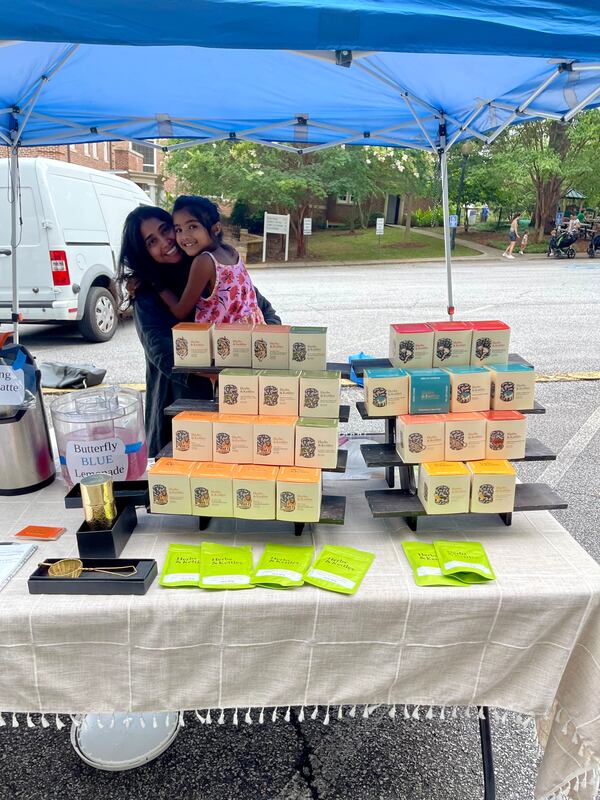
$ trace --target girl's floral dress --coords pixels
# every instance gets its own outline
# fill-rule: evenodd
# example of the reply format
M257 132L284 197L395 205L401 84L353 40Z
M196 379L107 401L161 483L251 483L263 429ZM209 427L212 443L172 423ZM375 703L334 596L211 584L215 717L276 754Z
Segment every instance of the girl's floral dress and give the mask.
M213 261L215 266L216 274L215 286L210 296L206 298L201 297L196 304L195 321L205 323L227 323L242 322L250 324L264 324L264 317L258 305L255 289L241 256L235 265L224 265L218 262L211 252L206 251Z

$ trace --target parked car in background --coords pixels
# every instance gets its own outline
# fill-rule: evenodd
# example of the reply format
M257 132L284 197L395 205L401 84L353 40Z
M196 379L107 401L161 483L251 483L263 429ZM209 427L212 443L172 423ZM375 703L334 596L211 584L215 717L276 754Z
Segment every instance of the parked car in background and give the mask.
M114 334L118 323L118 299L114 281L124 219L138 205L150 204L150 199L135 183L112 174L68 163L42 158L32 158L19 161L20 191L18 211L22 224L18 232L18 269L19 301L24 323L76 323L84 338L96 342L108 341ZM9 322L12 296L11 265L11 224L9 196L9 165L7 159L0 159L0 321Z

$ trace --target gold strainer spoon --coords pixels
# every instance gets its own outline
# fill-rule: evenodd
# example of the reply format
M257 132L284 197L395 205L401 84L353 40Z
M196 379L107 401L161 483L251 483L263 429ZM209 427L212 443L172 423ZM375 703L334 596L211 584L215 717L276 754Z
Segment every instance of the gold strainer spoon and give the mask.
M78 578L84 572L96 572L123 577L129 577L137 574L137 569L134 565L130 565L119 567L107 567L85 568L81 559L62 559L53 563L43 562L38 566L48 567L48 574L50 577L67 578Z

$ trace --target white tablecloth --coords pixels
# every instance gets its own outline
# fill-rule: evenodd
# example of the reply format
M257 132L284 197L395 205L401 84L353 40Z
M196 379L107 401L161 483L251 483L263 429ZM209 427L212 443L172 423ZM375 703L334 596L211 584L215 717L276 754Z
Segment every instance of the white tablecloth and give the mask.
M419 705L423 716L430 705L500 707L536 717L546 748L535 795L542 799L568 787L568 797L590 800L595 797L600 749L600 568L548 512L515 513L512 527L505 527L496 515L423 519L416 535L399 520L372 520L363 491L382 484L339 481L332 488L349 494L345 527L317 526L300 539L279 533L269 524L257 525L257 533L236 533L234 521L221 521L219 530L200 533L191 519L139 514L140 523L121 557L154 557L161 568L169 542L196 543L204 540L252 544L257 558L265 541L340 543L375 552L376 559L357 595L349 597L307 586L283 592L264 589L214 592L190 589L163 589L156 581L144 597L28 595L27 578L42 558L77 555L74 532L80 523L82 511L64 509L62 482L26 498L0 498L0 540L27 524L64 524L69 530L57 542L45 543L0 594L0 710L10 712L74 712L119 710L200 709L301 705L406 704ZM464 538L482 541L497 575L496 582L463 588L415 586L400 544L406 539Z

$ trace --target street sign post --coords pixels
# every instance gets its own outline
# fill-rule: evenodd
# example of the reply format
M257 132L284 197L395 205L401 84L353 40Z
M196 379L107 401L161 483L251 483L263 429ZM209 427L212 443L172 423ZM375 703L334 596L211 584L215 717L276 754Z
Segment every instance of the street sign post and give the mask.
M264 217L263 250L263 264L266 260L267 238L268 233L275 234L280 234L285 236L286 243L285 246L285 261L288 262L290 215L286 215L272 214L265 212Z
M449 215L449 227L452 228L457 228L458 226L458 215L454 214L450 214L452 215Z

